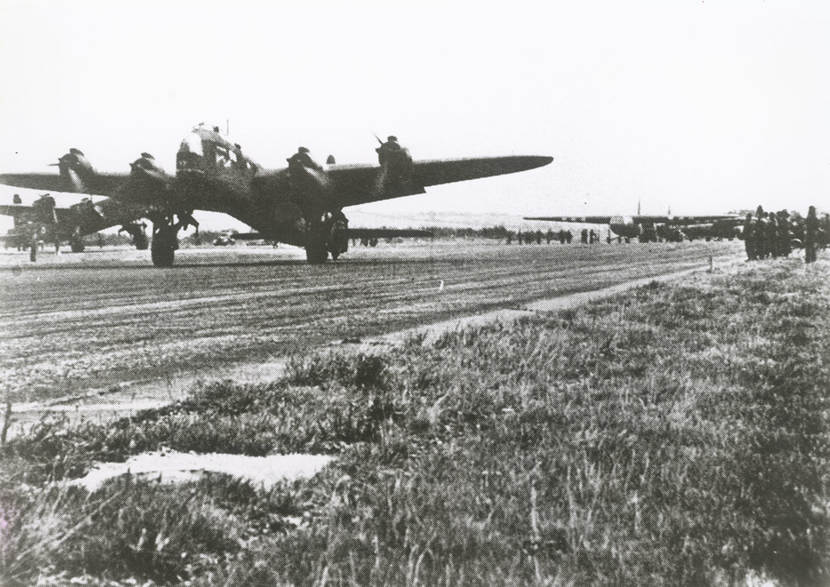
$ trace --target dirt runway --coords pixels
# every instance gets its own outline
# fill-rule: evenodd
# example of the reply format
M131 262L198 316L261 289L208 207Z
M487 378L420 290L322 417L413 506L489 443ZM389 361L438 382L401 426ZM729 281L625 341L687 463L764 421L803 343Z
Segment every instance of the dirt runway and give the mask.
M632 280L707 265L710 255L719 260L739 257L740 243L704 243L567 246L554 245L508 246L490 241L457 240L382 245L374 249L355 249L344 260L322 266L307 266L302 251L290 248L236 247L225 249L185 249L178 252L176 268L153 269L143 253L129 250L95 252L57 257L43 255L36 266L25 262L25 253L0 255L0 373L6 397L13 402L37 401L121 387L128 382L164 382L176 377L221 377L242 363L266 362L341 340L354 340L499 308L516 308L539 299L602 288Z

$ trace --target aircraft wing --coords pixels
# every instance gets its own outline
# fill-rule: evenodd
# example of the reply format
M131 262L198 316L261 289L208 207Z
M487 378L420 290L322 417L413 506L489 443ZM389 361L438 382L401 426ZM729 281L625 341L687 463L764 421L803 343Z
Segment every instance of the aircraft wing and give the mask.
M15 217L24 215L33 211L33 207L31 206L21 205L0 205L0 215L10 216Z
M542 221L565 222L595 224L609 224L611 220L612 216L582 216L578 217L570 216L547 216L541 217L524 217L523 220L537 220Z
M506 156L504 157L474 158L451 160L426 160L413 162L411 178L403 184L390 188L385 188L380 185L382 169L377 165L336 165L328 168L327 172L334 184L334 193L340 205L345 206L361 204L421 193L424 187L517 172L531 169L549 164L554 158L545 156Z
M351 228L346 230L347 238L363 239L380 238L394 238L398 237L407 238L430 238L434 236L432 232L424 230L406 229L391 229L381 228L377 229L367 228Z
M16 187L34 189L43 191L72 193L76 191L68 181L56 173L21 173L17 174L0 174L0 184ZM85 193L109 196L116 192L121 185L129 179L129 173L96 173Z
M579 217L567 216L550 216L524 217L523 220L532 220L597 224L609 224L616 219L630 220L631 224L665 224L679 226L684 226L698 224L708 224L725 221L741 221L740 217L733 215L710 215L688 216L646 215L633 215L631 216L583 216Z
M734 215L701 215L699 216L681 216L661 217L664 219L654 222L660 222L671 225L683 226L703 224L710 224L727 221L738 222L744 221L740 216Z
M0 205L0 215L18 217L35 213L35 207L28 205L23 205L18 204L14 205ZM66 207L55 207L54 210L57 215L59 220L65 215L69 213L71 209Z
M407 238L430 238L434 236L432 232L424 230L408 229L392 229L382 228L378 229L366 228L350 228L346 230L346 235L348 239L394 238L398 237ZM257 232L250 232L244 233L234 232L229 236L236 240L257 240L268 239L269 237Z

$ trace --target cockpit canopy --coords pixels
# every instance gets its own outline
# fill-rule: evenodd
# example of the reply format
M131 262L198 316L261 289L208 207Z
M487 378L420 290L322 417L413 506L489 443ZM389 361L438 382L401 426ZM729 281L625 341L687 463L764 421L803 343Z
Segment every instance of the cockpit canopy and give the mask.
M211 130L199 124L181 142L177 155L177 171L193 171L205 173L225 169L234 169L257 172L258 166L245 156L243 154L240 146L232 143L222 136L216 128Z

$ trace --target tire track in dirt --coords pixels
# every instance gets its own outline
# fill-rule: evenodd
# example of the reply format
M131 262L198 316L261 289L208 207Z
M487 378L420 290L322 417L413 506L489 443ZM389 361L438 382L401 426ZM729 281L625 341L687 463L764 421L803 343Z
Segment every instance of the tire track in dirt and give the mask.
M46 413L61 413L75 420L96 418L101 420L129 415L139 410L160 406L184 398L195 383L216 379L229 379L239 383L253 383L272 380L282 373L286 359L278 357L269 360L238 364L197 373L187 373L161 381L136 381L124 382L107 390L43 401L15 405L16 420L11 430L12 436L31 426ZM425 343L429 342L446 332L495 321L509 322L539 312L550 312L578 306L592 300L606 298L654 281L670 281L702 271L701 265L661 275L643 277L607 287L544 298L525 304L520 308L501 308L469 316L441 321L371 337L357 343L338 344L330 341L345 352L373 352L402 342L409 336L422 336ZM720 264L721 268L729 268L737 263L733 260Z

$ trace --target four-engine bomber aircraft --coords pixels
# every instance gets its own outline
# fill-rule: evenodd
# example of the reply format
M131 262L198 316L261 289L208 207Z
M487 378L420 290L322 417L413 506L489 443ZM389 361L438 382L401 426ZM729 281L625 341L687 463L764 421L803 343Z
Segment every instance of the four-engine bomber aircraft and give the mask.
M58 160L59 174L33 173L0 175L0 183L24 188L105 195L112 201L136 209L131 220L107 218L105 209L101 214L103 224L133 226L142 217L153 222L152 259L155 266L172 266L178 242L178 231L196 223L192 215L196 209L226 213L252 227L257 233L248 238L263 238L303 247L309 263L324 263L330 254L335 259L346 250L351 233L343 207L422 193L429 186L528 170L548 164L554 159L546 156L513 156L448 160L414 161L394 137L377 149L380 165L337 165L330 155L325 167L317 164L303 148L288 160L288 168L266 170L243 154L241 147L222 136L216 126L212 129L199 125L182 141L177 154L175 176L168 175L147 152L132 163L130 173L97 173L80 150L72 149ZM364 237L370 231L375 237L413 235L413 231L361 229L359 234Z
M143 207L117 201L110 198L105 198L95 202L89 197L67 207L57 205L55 198L48 194L42 195L29 204L24 204L19 195L15 194L12 204L0 205L0 214L12 216L14 220L14 226L7 235L0 236L0 240L19 248L31 247L31 261L36 259L38 242L52 242L57 250L62 242L69 242L73 252L80 252L84 250L83 236L114 226L121 225L122 229L130 234L134 245L139 249L147 249L149 244L144 223L138 220L148 213Z
M619 237L627 239L636 238L643 242L655 241L661 236L668 240L675 240L676 236L691 238L707 237L734 238L738 233L737 227L744 221L740 215L710 215L688 216L656 215L638 215L628 216L547 216L527 217L523 220L529 220L594 224L604 224Z

